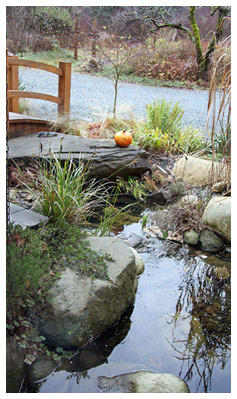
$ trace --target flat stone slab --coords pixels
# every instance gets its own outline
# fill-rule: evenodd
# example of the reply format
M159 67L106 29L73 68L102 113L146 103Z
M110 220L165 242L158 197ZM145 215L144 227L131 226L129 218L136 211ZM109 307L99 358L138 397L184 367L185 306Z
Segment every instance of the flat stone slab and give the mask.
M49 157L50 152L54 152L55 156L62 160L66 160L70 157L77 164L80 160L85 163L90 162L89 172L91 177L99 177L99 178L119 176L126 176L130 175L137 176L141 175L150 169L150 165L147 152L131 145L125 149L117 146L113 139L89 139L81 137L54 132L41 132L15 138L9 140L9 159L15 159L33 157Z
M43 222L47 222L49 218L33 211L24 208L18 205L11 203L10 204L10 223L14 224L19 225L24 228L29 227L33 227Z

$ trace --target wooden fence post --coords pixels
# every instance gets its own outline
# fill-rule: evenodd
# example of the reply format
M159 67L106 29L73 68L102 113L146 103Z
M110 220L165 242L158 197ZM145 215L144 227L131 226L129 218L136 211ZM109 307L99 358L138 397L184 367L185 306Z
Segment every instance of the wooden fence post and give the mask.
M8 90L18 90L19 84L19 69L17 65L9 65L8 74ZM12 112L19 113L19 98L10 98L9 101L8 108L9 106L9 112ZM9 57L14 58L19 58L16 56L9 56L8 54Z
M59 76L58 89L58 97L62 98L62 103L58 105L58 115L69 115L70 111L70 102L71 82L71 63L69 62L59 62L59 66L63 71L63 75Z
M75 20L74 35L74 60L78 61L78 19L76 16Z

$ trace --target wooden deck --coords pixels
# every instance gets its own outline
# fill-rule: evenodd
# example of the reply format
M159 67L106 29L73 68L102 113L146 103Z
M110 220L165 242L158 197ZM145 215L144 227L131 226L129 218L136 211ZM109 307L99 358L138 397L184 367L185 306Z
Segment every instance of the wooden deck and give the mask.
M40 118L20 114L12 112L9 112L9 128L10 138L14 138L27 135L32 133L36 133L42 131L50 131L49 121L40 119Z

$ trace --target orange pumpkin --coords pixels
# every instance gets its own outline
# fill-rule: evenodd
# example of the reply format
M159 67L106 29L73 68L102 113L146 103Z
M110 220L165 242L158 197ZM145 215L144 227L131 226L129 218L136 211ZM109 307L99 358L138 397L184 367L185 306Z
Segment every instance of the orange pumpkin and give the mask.
M131 144L132 140L132 136L130 132L125 130L121 131L116 133L114 137L116 144L120 147L127 147Z

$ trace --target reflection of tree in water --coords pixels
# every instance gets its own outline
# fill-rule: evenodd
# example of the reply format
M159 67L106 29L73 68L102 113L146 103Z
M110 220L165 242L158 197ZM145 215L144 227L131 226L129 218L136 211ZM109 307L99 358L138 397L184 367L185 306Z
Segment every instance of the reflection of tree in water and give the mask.
M182 364L179 376L185 380L190 381L195 373L199 374L198 392L202 383L204 392L210 391L211 387L212 372L215 364L219 364L223 370L229 358L231 326L230 313L230 303L231 299L230 288L230 272L227 266L217 267L206 264L200 259L196 258L185 264L186 271L182 282L179 287L180 294L176 306L176 311L171 322L173 325L173 341L171 345L175 350L177 359L182 360ZM186 320L190 322L188 335L183 339L177 339L175 336L175 329Z

